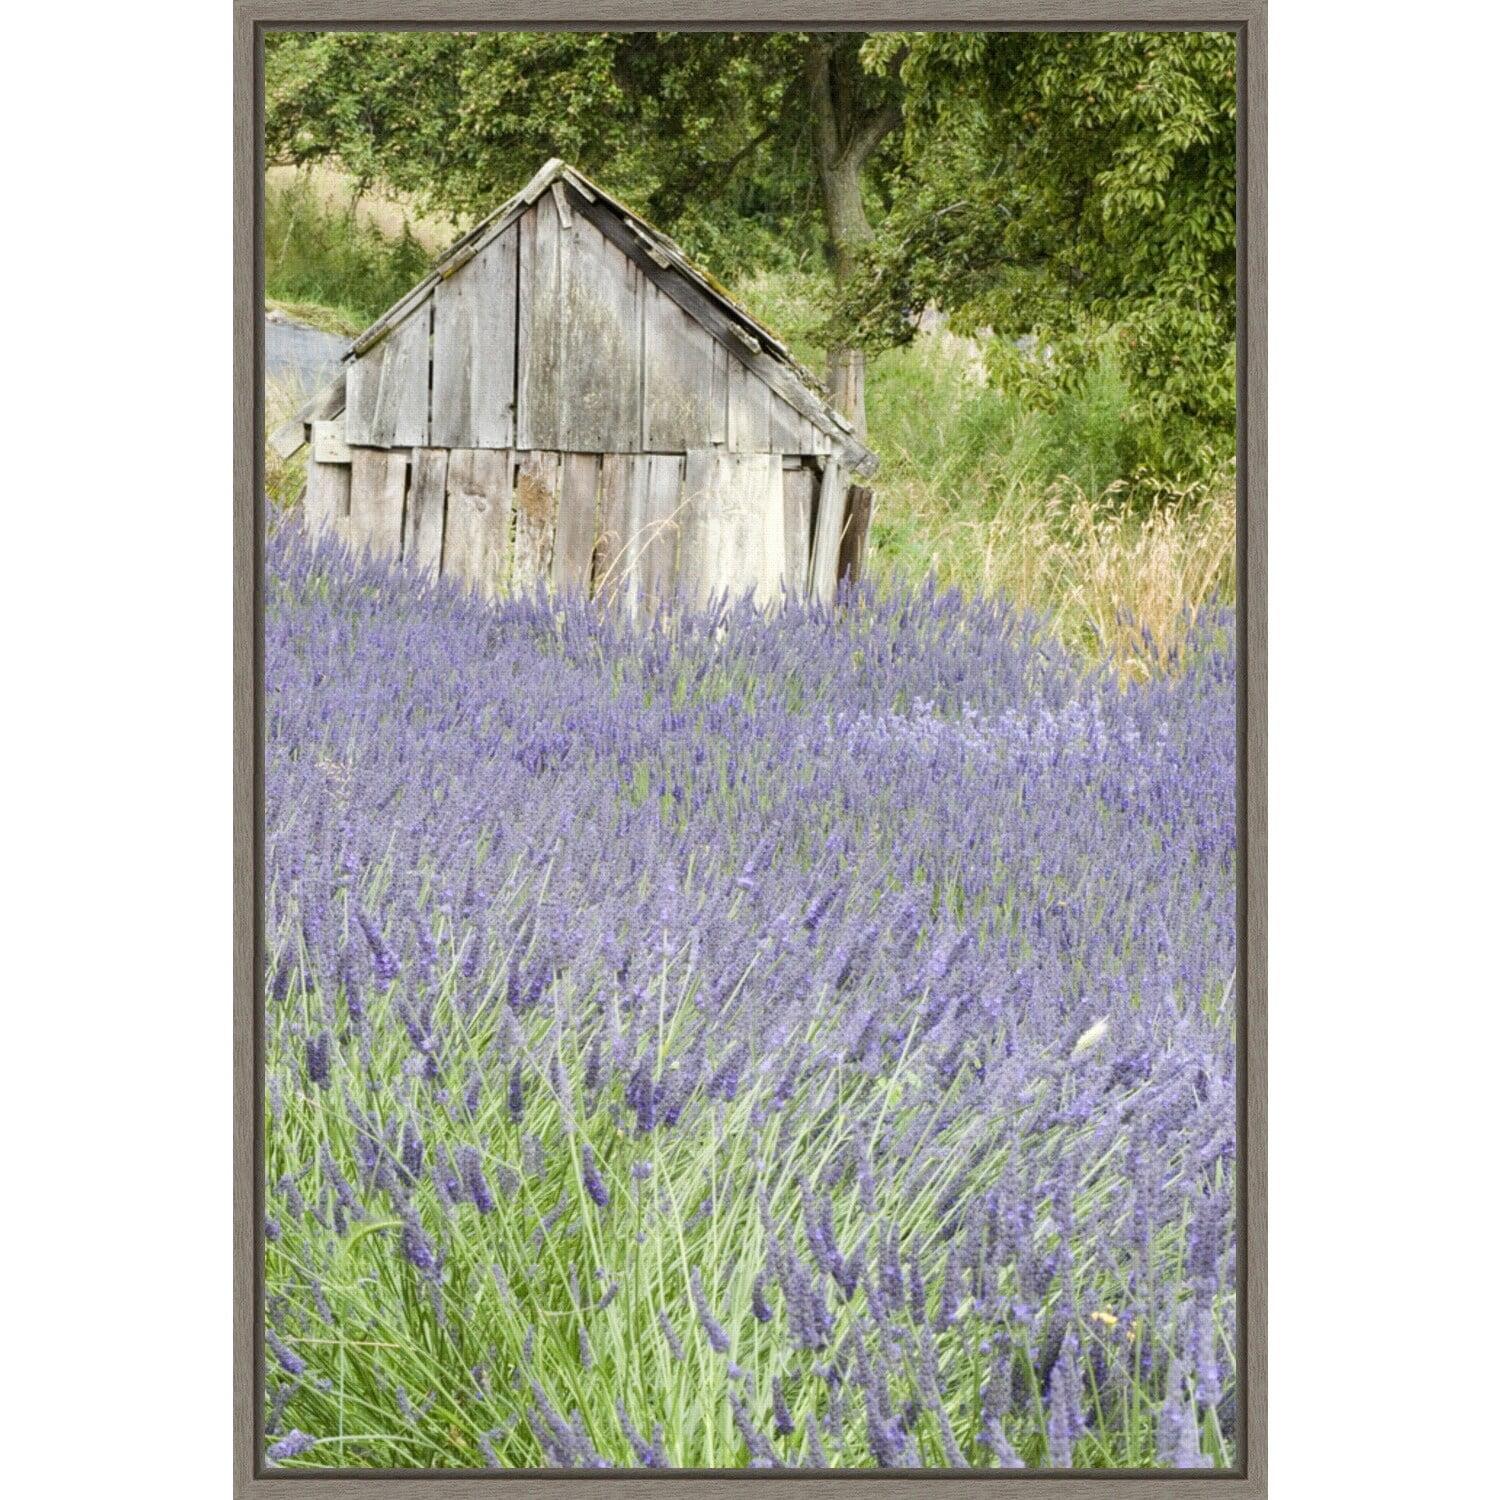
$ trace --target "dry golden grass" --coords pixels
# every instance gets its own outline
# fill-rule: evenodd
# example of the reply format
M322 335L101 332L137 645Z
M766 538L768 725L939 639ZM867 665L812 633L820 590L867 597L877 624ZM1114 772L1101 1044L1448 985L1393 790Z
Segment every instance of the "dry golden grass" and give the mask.
M356 179L336 165L319 163L306 165L274 164L267 167L265 178L268 189L284 189L299 182L307 185L317 196L327 214L336 215L352 209L359 223L372 227L390 239L398 239L405 228L430 254L444 250L456 239L468 222L439 215L424 215L398 194L372 186L358 193Z
M269 435L300 408L307 397L295 381L268 377L265 384L264 407L264 466L265 492L274 510L287 511L298 501L306 478L307 449L303 447L289 459L282 459L269 442Z
M1143 678L1163 669L1174 647L1182 643L1193 614L1212 602L1233 603L1235 588L1235 497L1232 475L1183 495L1162 494L1147 506L1127 504L1120 486L1093 502L1071 482L1061 479L1045 489L1013 484L984 519L965 516L908 483L899 492L877 497L877 505L901 508L903 525L911 535L907 558L919 548L930 560L928 569L939 584L987 594L1002 593L1019 606L1047 615L1059 637L1075 648L1097 652L1113 660L1123 678Z

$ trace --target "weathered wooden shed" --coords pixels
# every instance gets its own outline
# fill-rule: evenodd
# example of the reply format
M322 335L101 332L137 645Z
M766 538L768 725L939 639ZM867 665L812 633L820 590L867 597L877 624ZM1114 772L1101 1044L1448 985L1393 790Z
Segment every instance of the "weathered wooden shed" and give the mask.
M875 458L780 341L685 258L673 242L569 166L554 158L520 192L467 233L420 283L353 341L339 376L272 437L284 457L311 442L303 513L310 531L331 530L353 547L452 577L490 594L540 582L648 607L677 594L697 605L724 591L774 602L783 592L831 600L841 575L860 572Z

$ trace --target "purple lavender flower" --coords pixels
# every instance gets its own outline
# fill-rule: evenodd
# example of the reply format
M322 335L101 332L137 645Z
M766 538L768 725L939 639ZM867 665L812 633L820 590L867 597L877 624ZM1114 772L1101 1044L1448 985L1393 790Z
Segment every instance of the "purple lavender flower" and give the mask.
M388 987L399 974L400 965L396 955L366 912L361 907L357 913L357 919L371 951L372 962L378 983Z
M951 1250L947 1259L936 1324L940 1331L951 1327L956 1320L961 1297L961 1267L957 1248Z
M1072 1463L1072 1443L1086 1433L1087 1425L1083 1408L1083 1385L1078 1363L1078 1341L1075 1333L1070 1328L1062 1340L1058 1357L1052 1368L1048 1383L1048 1413L1047 1428L1048 1448L1052 1467L1070 1467Z
M743 1398L735 1391L731 1390L728 1397L734 1422L749 1451L751 1468L768 1468L781 1466L769 1439L755 1426Z
M591 1146L585 1142L581 1147L583 1185L590 1199L601 1208L607 1206L611 1200L609 1190L598 1170Z
M644 1467L662 1469L669 1467L663 1440L663 1430L660 1423L654 1424L651 1440L647 1441L630 1421L623 1400L616 1398L615 1409L622 1429L639 1463Z
M812 1414L804 1420L804 1427L807 1443L807 1460L804 1467L812 1469L825 1469L830 1467L820 1437L817 1420Z
M926 1321L926 1290L918 1252L914 1249L910 1258L907 1279L908 1300L912 1321L919 1327Z
M305 1044L305 1055L306 1069L309 1080L320 1088L328 1088L330 1081L330 1065L332 1040L328 1030L323 1030L316 1035L308 1038Z
M408 1218L403 1227L402 1248L404 1256L414 1268L425 1276L436 1278L440 1269L438 1257L420 1224L415 1218Z
M658 1315L658 1323L674 1360L681 1362L685 1361L686 1355L684 1347L666 1311L662 1309Z
M728 1335L714 1317L703 1288L700 1270L695 1265L690 1272L690 1289L693 1303L700 1323L708 1339L711 1348L717 1352L728 1354L730 1347Z
M306 1362L282 1342L272 1330L266 1329L267 1342L281 1368L291 1375L301 1375L306 1369Z
M776 1375L772 1383L774 1430L778 1436L790 1436L795 1430L795 1424L785 1399L781 1378Z
M413 1184L422 1176L424 1159L424 1143L421 1135L413 1122L405 1120L401 1127L399 1137L400 1158L407 1185Z
M456 1163L464 1187L470 1199L482 1214L490 1212L495 1205L486 1180L479 1151L471 1146L461 1146L456 1153Z
M540 1178L545 1170L546 1156L541 1142L535 1135L527 1134L522 1138L522 1165L525 1175L532 1178Z
M296 1457L309 1451L319 1440L294 1428L267 1450L267 1460L274 1465L286 1459Z
M756 1276L752 1286L751 1308L754 1316L760 1323L769 1323L773 1317L773 1311L765 1299L768 1275L763 1271Z

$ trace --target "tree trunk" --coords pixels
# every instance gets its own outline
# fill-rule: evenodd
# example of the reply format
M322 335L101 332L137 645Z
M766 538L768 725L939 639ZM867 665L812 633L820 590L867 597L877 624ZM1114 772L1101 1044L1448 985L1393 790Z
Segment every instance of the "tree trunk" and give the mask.
M872 110L859 111L854 103L855 83L848 58L826 36L810 36L805 66L812 130L812 143L834 277L839 286L846 285L856 270L860 250L874 235L861 196L861 171L880 141L900 123L900 106L889 101ZM866 438L864 350L843 345L829 351L828 385L834 405L848 417L859 439Z

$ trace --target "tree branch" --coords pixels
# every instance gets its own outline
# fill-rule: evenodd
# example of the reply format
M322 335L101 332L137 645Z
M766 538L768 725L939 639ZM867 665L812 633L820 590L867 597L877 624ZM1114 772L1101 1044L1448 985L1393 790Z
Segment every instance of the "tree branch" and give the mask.
M851 134L839 158L841 164L847 162L856 170L862 167L869 156L885 137L901 125L903 118L902 108L899 100L887 100L878 110L867 116Z
M782 121L779 115L727 159L706 163L705 169L719 178L719 189L726 185L725 180L740 166L742 162L768 140L781 128Z

